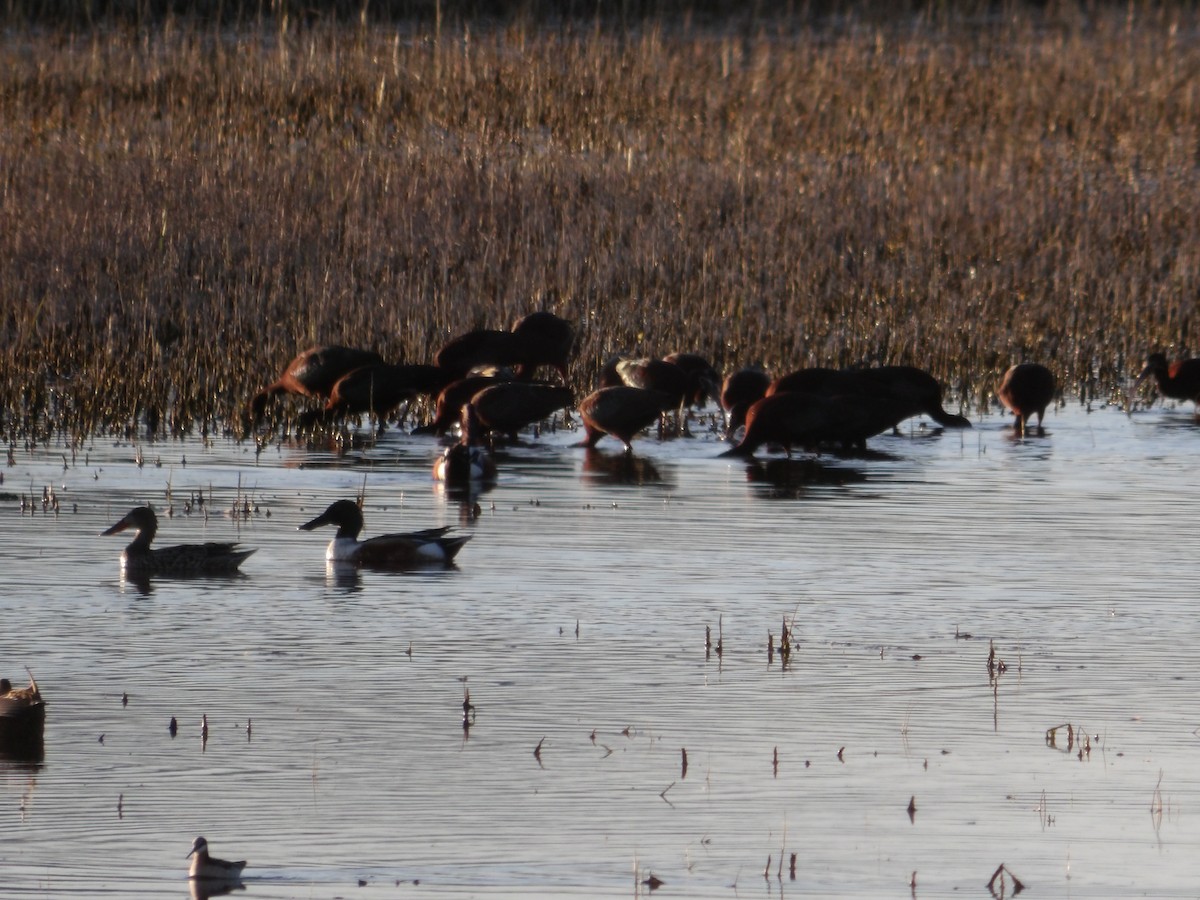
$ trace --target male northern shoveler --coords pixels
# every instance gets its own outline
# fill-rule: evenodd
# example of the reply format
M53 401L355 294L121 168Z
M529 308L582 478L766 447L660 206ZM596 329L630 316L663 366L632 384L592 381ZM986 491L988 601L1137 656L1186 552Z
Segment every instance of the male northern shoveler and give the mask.
M209 856L207 840L203 837L196 837L188 856L192 859L188 878L216 882L240 882L246 861L228 861Z
M1023 363L1009 367L996 391L1002 402L1015 414L1014 430L1021 436L1027 431L1029 421L1035 413L1038 421L1037 434L1044 434L1042 422L1046 407L1052 402L1056 388L1056 379L1052 372L1044 366L1036 363Z
M495 480L497 475L496 464L482 443L482 427L474 403L470 402L463 409L460 441L446 449L435 462L433 473L434 479L452 486L480 485Z
M326 556L328 561L384 568L402 568L433 564L450 564L463 545L470 539L470 535L447 536L450 527L433 528L415 532L376 536L363 541L357 539L364 526L363 515L357 503L351 500L339 500L330 505L321 515L299 526L299 530L309 531L331 523L339 528L328 546Z
M1154 375L1161 395L1178 400L1193 400L1196 404L1196 418L1200 422L1200 359L1182 359L1169 363L1164 354L1156 352L1149 355L1146 365L1134 383L1131 394L1149 377Z
M164 574L184 575L206 573L231 573L237 570L241 563L256 550L242 549L236 542L211 542L178 545L152 549L150 545L156 534L158 526L157 516L149 506L141 506L133 509L120 520L100 535L107 536L132 528L137 531L136 537L123 551L121 559L122 567L127 573L137 575Z
M30 685L26 688L14 688L9 679L0 677L0 719L12 724L25 723L32 725L45 721L45 705L34 677L29 673Z

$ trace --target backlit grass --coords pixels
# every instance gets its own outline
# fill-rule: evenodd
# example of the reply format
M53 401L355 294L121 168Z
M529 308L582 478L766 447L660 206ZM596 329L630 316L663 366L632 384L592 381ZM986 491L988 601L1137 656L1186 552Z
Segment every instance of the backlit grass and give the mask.
M530 310L547 308L578 323L582 337L572 379L581 395L611 353L703 352L723 370L758 362L777 374L806 365L897 361L931 369L969 409L988 397L1007 366L1027 359L1049 365L1069 396L1106 396L1131 376L1150 349L1195 350L1200 226L1200 46L1195 13L1114 11L1013 11L990 20L827 21L793 18L734 24L445 24L286 27L264 19L230 31L174 19L140 29L10 30L0 36L0 401L3 438L127 428L147 408L159 412L163 429L237 427L244 404L302 346L338 342L374 348L392 361L427 362L443 341L469 327L503 327Z

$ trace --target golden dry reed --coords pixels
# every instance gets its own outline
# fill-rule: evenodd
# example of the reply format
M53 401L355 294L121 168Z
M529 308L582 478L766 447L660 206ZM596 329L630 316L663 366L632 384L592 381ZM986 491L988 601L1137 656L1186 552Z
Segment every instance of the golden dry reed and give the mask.
M392 362L428 362L442 341L470 327L503 327L530 310L549 309L576 322L582 335L572 381L582 395L609 354L699 351L725 370L757 363L778 374L804 365L906 362L932 370L968 410L988 398L1003 369L1023 359L1048 364L1071 397L1104 396L1123 385L1151 348L1183 353L1198 346L1193 309L1200 286L1200 45L1195 8L1051 4L1051 11L1014 6L989 17L795 17L728 23L680 18L614 26L597 21L295 25L279 17L229 29L171 17L143 27L9 28L0 38L0 438L129 429L148 410L165 430L240 428L245 402L302 346L335 342L374 348Z

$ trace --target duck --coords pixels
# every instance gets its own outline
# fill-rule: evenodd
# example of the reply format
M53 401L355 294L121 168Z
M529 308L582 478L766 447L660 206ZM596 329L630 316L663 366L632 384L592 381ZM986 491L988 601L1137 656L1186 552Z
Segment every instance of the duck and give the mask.
M569 387L540 382L513 381L485 387L471 398L470 405L473 409L473 413L483 430L507 435L513 438L522 428L549 418L559 410L572 406L574 402L574 395Z
M565 384L568 379L568 365L574 349L575 337L574 329L569 321L547 311L536 311L525 316L513 324L511 331L518 339L520 359L517 364L516 375L519 380L531 380L539 366L550 366L560 375Z
M446 385L437 395L433 420L427 424L418 426L411 431L413 435L433 434L442 436L461 420L463 408L479 392L491 386L510 381L513 375L509 370L500 369L492 371L476 373L453 381Z
M29 672L30 684L28 688L14 688L9 678L0 678L0 720L13 724L18 723L36 724L45 720L45 705L34 677Z
M1042 422L1046 407L1052 402L1056 388L1056 376L1046 367L1036 363L1023 363L1009 367L997 389L997 396L1015 414L1014 431L1024 437L1033 414L1037 416L1037 434L1045 434Z
M470 535L447 536L448 526L407 533L381 535L360 541L358 537L364 526L364 519L359 504L352 500L340 500L331 504L321 515L299 526L298 530L310 531L325 525L336 525L338 529L326 552L326 561L382 568L402 568L433 564L449 565L466 542L470 539Z
M123 552L120 560L123 570L132 575L169 574L231 573L236 571L242 562L254 553L256 549L243 549L235 542L212 542L178 545L152 549L150 545L158 530L157 516L149 506L140 506L131 510L119 521L100 534L106 537L131 528L136 530L136 536Z
M615 437L623 443L627 454L632 454L632 439L641 431L660 419L662 413L676 408L676 397L662 391L630 386L614 386L601 388L581 401L578 410L585 426L586 439L576 446L594 448L599 440L606 434Z
M1195 417L1200 421L1200 358L1181 359L1169 363L1165 355L1159 352L1150 353L1144 368L1134 383L1132 393L1150 376L1154 376L1162 395L1176 400L1191 400L1197 404Z
M487 449L481 445L482 426L474 403L470 402L464 407L462 415L461 439L442 453L435 463L433 471L434 479L451 486L478 485L496 481L497 467Z
M729 374L723 382L720 394L720 404L727 416L726 433L729 438L745 423L746 413L751 405L764 397L771 383L770 375L760 370L751 368L744 368Z
M334 386L343 376L357 369L367 366L383 365L384 361L379 354L371 351L337 345L320 345L307 348L292 359L286 366L278 379L254 395L249 404L251 423L256 424L262 419L271 396L288 393L309 397L328 397Z
M971 428L970 420L963 416L947 412L942 406L942 387L928 371L912 366L890 365L849 369L813 368L798 370L775 380L767 389L766 396L789 391L805 392L816 395L862 396L872 398L873 404L879 411L889 407L892 421L888 427L895 429L902 420L924 413L945 428Z
M539 366L552 366L566 382L568 375L568 365L574 346L574 329L567 320L546 311L539 311L527 315L515 322L511 330L477 329L456 336L441 347L435 355L434 363L457 378L465 377L471 370L487 366L514 367L516 379L531 380Z
M242 872L246 864L246 860L228 861L212 857L209 853L207 840L202 836L196 838L188 855L191 859L189 874L190 879L225 882L239 882L242 877Z

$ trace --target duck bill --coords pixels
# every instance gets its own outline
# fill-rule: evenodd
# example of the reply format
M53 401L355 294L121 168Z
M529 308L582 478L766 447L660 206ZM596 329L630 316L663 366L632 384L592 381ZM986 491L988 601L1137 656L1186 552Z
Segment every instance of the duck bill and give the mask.
M297 530L311 531L322 526L333 523L333 521L329 516L328 511L303 524L297 526Z
M123 531L129 527L129 523L126 519L122 519L104 531L100 533L100 536L109 536Z

